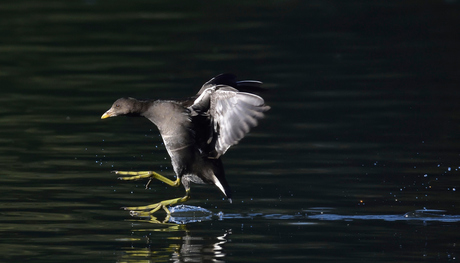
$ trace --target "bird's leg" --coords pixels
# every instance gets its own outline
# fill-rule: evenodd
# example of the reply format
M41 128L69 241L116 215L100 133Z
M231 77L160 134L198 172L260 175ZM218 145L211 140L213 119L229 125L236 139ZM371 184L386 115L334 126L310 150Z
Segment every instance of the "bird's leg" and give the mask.
M172 199L162 201L158 203L145 206L135 207L125 207L122 209L126 210L130 210L130 215L133 216L144 217L149 216L157 211L161 208L163 208L168 215L170 215L170 210L166 207L169 206L184 202L190 199L190 189L186 189L186 195L183 197Z
M148 178L150 179L148 183L146 185L146 189L147 189L152 179L156 179L161 181L171 186L176 187L180 185L180 179L178 176L175 182L153 171L112 171L116 174L123 175L133 175L130 177L118 177L119 180L136 180Z

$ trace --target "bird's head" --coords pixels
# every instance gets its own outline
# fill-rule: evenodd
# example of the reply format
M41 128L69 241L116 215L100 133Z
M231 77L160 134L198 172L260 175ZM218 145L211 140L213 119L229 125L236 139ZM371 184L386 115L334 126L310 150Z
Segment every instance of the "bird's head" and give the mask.
M112 107L101 116L101 119L106 119L106 118L129 114L133 112L134 105L137 100L132 98L120 98L113 103Z

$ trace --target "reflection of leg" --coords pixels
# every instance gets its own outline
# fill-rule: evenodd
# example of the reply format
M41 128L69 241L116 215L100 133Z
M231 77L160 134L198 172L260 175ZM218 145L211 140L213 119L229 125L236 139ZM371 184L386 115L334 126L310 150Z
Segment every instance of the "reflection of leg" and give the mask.
M150 179L148 183L147 182L146 187L147 189L152 179L156 179L166 183L171 186L176 187L180 185L180 179L178 176L175 182L153 171L112 171L115 173L121 175L133 175L130 177L118 177L119 180L136 180L148 178Z
M148 216L154 213L160 209L161 208L163 208L169 216L170 212L167 207L175 204L184 202L190 199L190 190L188 189L186 190L186 194L184 197L166 200L162 201L158 203L145 206L135 207L124 207L125 210L130 210L130 215L143 217L144 216Z

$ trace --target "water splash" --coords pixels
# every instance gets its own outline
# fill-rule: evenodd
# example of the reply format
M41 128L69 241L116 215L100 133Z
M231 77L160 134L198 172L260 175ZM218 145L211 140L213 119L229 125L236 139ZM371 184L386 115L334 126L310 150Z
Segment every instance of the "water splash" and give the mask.
M195 206L185 205L180 205L169 208L171 215L169 221L171 223L182 224L198 222L204 221L208 221L212 219L213 213L205 208Z

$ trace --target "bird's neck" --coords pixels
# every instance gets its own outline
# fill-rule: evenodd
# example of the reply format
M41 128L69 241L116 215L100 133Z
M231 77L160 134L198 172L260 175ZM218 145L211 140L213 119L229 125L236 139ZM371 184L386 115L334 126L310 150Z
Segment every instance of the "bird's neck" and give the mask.
M139 115L145 117L151 121L156 125L158 126L158 125L164 117L164 112L163 112L161 107L160 107L162 103L158 100L156 101L149 100L151 101L138 101L138 105L135 107L139 109Z
M144 116L145 113L148 109L150 104L152 104L152 102L151 101L143 100L132 99L133 101L132 107L130 111L127 115L134 116Z

